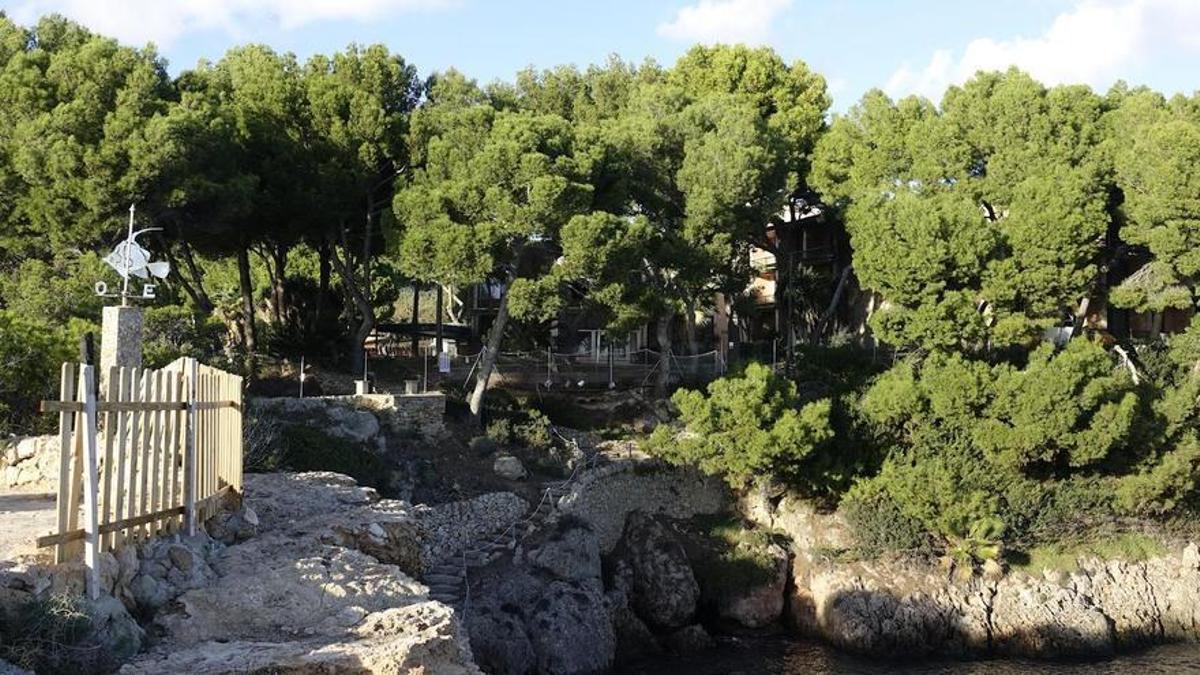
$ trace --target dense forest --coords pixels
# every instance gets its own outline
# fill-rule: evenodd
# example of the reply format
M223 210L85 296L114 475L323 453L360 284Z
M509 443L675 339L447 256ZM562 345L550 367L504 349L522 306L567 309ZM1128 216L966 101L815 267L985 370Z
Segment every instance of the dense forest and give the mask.
M364 339L391 314L401 289L415 282L460 286L495 281L504 289L470 405L476 413L510 321L542 321L560 309L568 292L603 313L612 329L654 324L660 349L671 349L675 320L748 287L750 247L773 250L765 228L797 194L815 193L848 233L857 285L880 299L868 325L888 358L859 347L860 337L815 334L784 373L753 365L700 391L675 394L680 425L661 427L649 444L670 459L697 463L744 487L767 477L845 508L874 549L899 550L944 545L963 557L986 558L1006 543L1048 538L1099 516L1175 516L1194 508L1200 465L1200 321L1171 336L1161 332L1163 315L1194 310L1200 266L1200 95L1171 97L1121 84L1102 94L1083 86L1045 87L1022 72L980 73L936 103L916 97L895 101L874 90L843 115L832 115L825 80L801 62L789 64L768 48L695 47L671 66L611 60L603 65L532 70L484 87L455 70L425 75L382 45L356 46L303 61L261 45L242 46L171 78L155 51L126 47L57 16L23 28L0 16L0 433L36 427L36 402L51 393L58 363L76 354L80 335L96 329L102 302L92 284L115 279L100 257L122 238L130 204L137 204L138 227L158 227L146 245L171 263L172 273L146 312L148 365L191 354L254 375L260 359L303 355L358 373ZM1152 329L1142 340L1106 333L1087 319L1108 306L1151 317ZM1066 339L1046 341L1047 329L1064 327Z

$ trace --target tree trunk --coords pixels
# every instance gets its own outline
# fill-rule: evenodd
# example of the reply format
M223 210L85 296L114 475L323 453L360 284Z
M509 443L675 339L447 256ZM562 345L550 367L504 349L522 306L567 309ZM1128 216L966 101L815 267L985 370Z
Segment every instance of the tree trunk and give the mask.
M247 370L250 377L254 377L254 361L257 344L257 333L255 324L253 291L248 250L246 246L238 247L237 258L240 288L242 299L243 333Z
M508 307L509 289L515 277L515 271L509 273L505 287L502 294L496 316L490 328L487 341L480 362L475 384L469 400L469 406L472 416L477 423L480 419L484 395L488 387L491 375L495 366L509 314Z
M342 261L335 250L330 246L330 260L342 278L342 282L347 294L361 317L359 325L352 335L350 344L351 372L357 375L362 372L365 362L363 348L366 340L374 329L376 320L373 307L351 273L346 262Z
M686 319L685 324L685 332L688 349L688 354L693 356L699 354L699 343L697 334L696 313L695 309L696 305L693 300L689 300L685 306Z
M848 265L841 272L838 283L829 305L823 314L817 327L816 336L819 340L824 337L829 322L833 320L850 275L852 271L852 267Z
M412 334L411 345L413 356L416 357L419 355L420 341L420 336L418 330L419 326L420 294L421 290L419 282L413 282L413 288L412 318L411 323Z
M659 348L661 355L656 378L654 394L658 398L665 398L669 389L670 379L671 345L671 324L674 314L668 313L658 319L657 328L657 336Z
M439 283L436 287L436 313L435 346L437 354L440 356L444 349L443 338L444 287Z
M211 314L214 308L211 300L205 291L202 284L202 278L192 261L188 274L186 274L173 254L172 247L168 244L163 245L164 254L171 267L171 271L179 281L180 285L191 299L199 312L206 315Z
M277 322L282 322L289 313L286 290L286 267L288 255L288 247L280 244L274 247L272 251L275 272L272 281L272 292L274 309Z
M319 263L319 285L312 320L312 329L316 329L320 326L330 291L331 279L330 246L327 241L322 241L318 247Z

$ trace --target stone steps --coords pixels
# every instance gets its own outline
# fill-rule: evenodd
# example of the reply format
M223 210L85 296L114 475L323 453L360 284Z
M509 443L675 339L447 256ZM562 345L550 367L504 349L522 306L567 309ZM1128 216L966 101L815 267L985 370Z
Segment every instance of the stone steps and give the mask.
M512 552L521 540L531 535L551 520L558 509L557 502L572 490L572 486L563 484L550 487L548 497L540 502L529 515L529 519L513 528L478 538L466 547L463 553L455 555L433 566L423 578L430 589L429 597L433 600L456 606L461 603L465 589L465 576L464 561L467 568L483 567Z

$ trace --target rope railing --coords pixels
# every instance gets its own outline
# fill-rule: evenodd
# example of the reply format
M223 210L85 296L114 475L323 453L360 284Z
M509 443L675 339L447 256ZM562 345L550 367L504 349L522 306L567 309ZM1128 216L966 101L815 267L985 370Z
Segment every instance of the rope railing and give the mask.
M575 465L568 477L543 489L537 503L525 516L517 518L495 536L470 552L466 547L460 552L464 589L462 607L463 617L469 612L471 594L468 554L482 551L486 556L487 550L499 545L507 547L507 541L511 535L514 547L519 541L523 541L535 531L531 528L522 535L517 529L534 521L543 506L551 500L556 489L567 490L584 472L597 464L600 452L588 453L581 448L577 440L564 436L556 426L550 426L551 432L564 442L574 447L583 456L583 460ZM556 508L554 504L550 503L551 509Z

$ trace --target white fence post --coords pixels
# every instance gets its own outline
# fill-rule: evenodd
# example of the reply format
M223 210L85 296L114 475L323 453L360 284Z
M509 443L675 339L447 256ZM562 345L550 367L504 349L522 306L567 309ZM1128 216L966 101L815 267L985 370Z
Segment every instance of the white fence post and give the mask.
M98 481L97 434L97 406L95 386L95 367L91 365L83 365L80 371L79 386L83 395L84 406L81 427L75 431L83 434L83 474L84 538L87 594L92 599L98 599L100 590L99 569L99 554L100 550L98 512Z
M184 503L185 529L188 536L195 536L197 525L196 502L196 468L198 433L197 387L198 379L198 363L194 358L187 358L184 363L184 385L188 401L187 414L187 427L184 462Z

